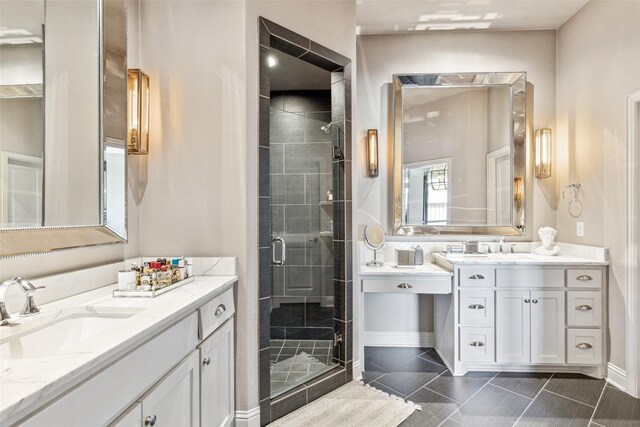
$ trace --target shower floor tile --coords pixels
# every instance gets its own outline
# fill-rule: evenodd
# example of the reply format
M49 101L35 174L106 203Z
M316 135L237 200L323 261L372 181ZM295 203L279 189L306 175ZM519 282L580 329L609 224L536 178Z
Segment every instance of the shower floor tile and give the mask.
M270 355L271 393L272 397L290 389L336 366L333 362L333 342L329 340L271 340Z

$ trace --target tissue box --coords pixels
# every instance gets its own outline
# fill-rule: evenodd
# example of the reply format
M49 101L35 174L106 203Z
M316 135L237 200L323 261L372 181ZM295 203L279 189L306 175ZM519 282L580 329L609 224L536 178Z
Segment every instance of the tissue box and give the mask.
M415 267L415 250L410 250L396 249L396 265L399 267Z

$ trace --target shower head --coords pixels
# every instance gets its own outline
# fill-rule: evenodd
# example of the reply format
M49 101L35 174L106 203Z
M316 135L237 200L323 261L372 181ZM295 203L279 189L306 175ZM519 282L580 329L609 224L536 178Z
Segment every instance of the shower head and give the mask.
M330 132L331 127L333 126L333 122L332 122L325 125L320 128L324 133L329 134Z

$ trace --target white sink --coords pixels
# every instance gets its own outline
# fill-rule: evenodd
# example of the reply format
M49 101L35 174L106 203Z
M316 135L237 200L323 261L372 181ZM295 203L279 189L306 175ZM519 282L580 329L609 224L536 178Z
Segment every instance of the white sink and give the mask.
M488 258L490 259L505 260L532 259L531 254L527 253L491 253L493 254L488 254Z
M128 308L124 310L108 310L85 307L79 307L57 313L53 318L44 314L42 319L33 318L33 321L23 326L8 326L17 329L16 333L13 333L0 341L0 358L6 359L29 358L35 358L61 352L83 340L93 337L112 327L121 323L143 310L142 308Z

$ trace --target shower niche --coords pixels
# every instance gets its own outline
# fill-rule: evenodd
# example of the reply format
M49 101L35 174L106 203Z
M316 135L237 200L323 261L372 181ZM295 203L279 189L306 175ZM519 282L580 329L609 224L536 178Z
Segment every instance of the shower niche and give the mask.
M259 212L260 220L260 376L261 421L264 425L352 379L351 347L352 343L351 196L350 121L350 60L274 23L260 17L260 130L259 134L260 176ZM318 387L318 392L306 393Z

